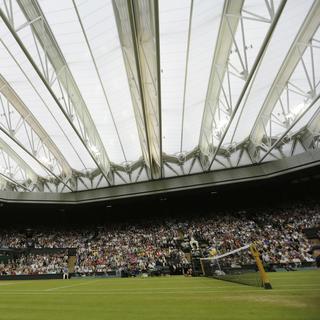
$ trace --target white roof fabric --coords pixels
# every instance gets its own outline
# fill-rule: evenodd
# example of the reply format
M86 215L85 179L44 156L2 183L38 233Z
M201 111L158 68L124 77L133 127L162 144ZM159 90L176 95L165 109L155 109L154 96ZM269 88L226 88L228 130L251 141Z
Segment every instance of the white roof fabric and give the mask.
M1 190L67 192L222 169L279 159L316 147L320 129L319 102L320 70L320 2L316 0L130 0L68 0L62 1L40 0L0 0L0 9L0 83L0 186Z

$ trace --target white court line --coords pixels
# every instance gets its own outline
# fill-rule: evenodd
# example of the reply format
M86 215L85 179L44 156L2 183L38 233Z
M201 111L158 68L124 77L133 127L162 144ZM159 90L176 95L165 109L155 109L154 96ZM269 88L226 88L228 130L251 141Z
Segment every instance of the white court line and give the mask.
M1 283L0 281L0 287L4 286L8 286L13 285L26 283L28 282L23 282L17 281L19 282L7 282L9 283L5 282L7 283Z
M76 295L120 295L127 294L125 295L148 294L187 294L194 293L192 294L202 293L231 293L228 291L222 290L204 290L198 291L200 290L193 291L191 290L187 291L183 290L175 291L158 291L154 292L150 291L146 292L147 291L124 291L120 292L110 291L97 291L95 292L91 291L87 292L79 291L68 291L54 292L46 290L44 291L29 291L25 290L17 291L10 290L9 292L0 292L0 295L5 295L9 294L14 295L22 295L35 294L33 295L49 294ZM285 292L296 291L296 289L287 289L267 290L261 289L235 290L231 292L232 293L237 293L242 292L240 293L253 292L264 292L270 294L280 292ZM320 291L320 288L307 288L300 291Z
M0 287L3 286L8 286L13 285L18 283L5 283L1 284L0 282Z
M203 289L226 289L226 292L228 289L245 288L240 284L235 284L227 283L223 286L214 286L216 285L209 286L200 286L196 287L192 286L192 287L188 286L184 287L167 287L145 288L142 287L138 289L143 291L144 290L153 290L151 291L160 290L179 290L184 289L182 290ZM42 290L40 291L52 291L60 289L69 288L85 285L86 284L95 283L99 281L103 284L108 284L101 279L96 279L94 280L90 280L72 285L55 287ZM316 284L304 284L276 284L275 288L298 287L314 287ZM113 288L110 290L119 291L133 291L138 290L135 288ZM20 282L0 283L0 287L25 283L31 283L29 282ZM37 291L37 289L31 289L27 291ZM21 289L23 292L27 290ZM250 288L247 285L246 288Z
M318 284L279 284L274 287L278 287L276 288L280 287L313 287L317 286L320 287L320 283ZM271 284L272 286L272 281Z
M280 274L282 275L278 274L276 275L268 273L269 278L272 279L277 279L277 280L279 279L288 280L287 277L291 278L290 277L294 274L290 273L291 274L286 273ZM299 279L311 278L310 277L310 273L309 275L307 274L302 274L304 275L299 274ZM319 272L320 274L320 271Z
M244 291L252 290L249 286L245 286L246 290L242 285L230 285L226 286L216 286L182 287L173 287L143 288L139 288L137 291L137 288L114 288L107 290L86 290L86 292L134 292L138 291L145 292L152 292L166 290L188 290L201 292L203 290L196 290L199 289L209 289L213 290L220 289L225 289L224 292L231 292L235 290L239 290ZM10 290L10 292L21 292L54 291L60 289L66 288L70 288L87 284L99 281L98 280L94 281L90 280L82 283L66 286L61 286L42 290L36 289L24 289ZM278 288L294 288L299 287L299 289L303 289L303 287L307 288L316 286L313 284L284 284L282 285L277 285L273 287L278 291ZM318 288L313 288L318 290L320 290L320 284ZM71 291L74 292L80 292L78 291ZM259 288L255 290L260 290Z
M67 286L62 286L46 289L42 291L53 291L66 288L70 288L84 285L92 283L95 283L99 280L90 280L79 284L80 283L76 284Z
M139 288L138 291L153 291L160 290L158 291L165 290L184 290L205 289L227 289L224 291L229 291L228 289L232 290L237 289L241 289L242 285L240 284L236 284L238 285L219 286L215 286L183 287L168 287L148 288ZM276 285L275 288L297 287L315 287L315 285L313 284L300 284L296 285L292 284L285 284L281 285ZM113 292L122 291L129 291L127 292L133 291L137 291L137 289L135 288L113 288L107 291L115 291ZM95 292L100 290L93 290ZM46 291L51 291L47 289ZM319 284L319 288L320 290L320 286Z

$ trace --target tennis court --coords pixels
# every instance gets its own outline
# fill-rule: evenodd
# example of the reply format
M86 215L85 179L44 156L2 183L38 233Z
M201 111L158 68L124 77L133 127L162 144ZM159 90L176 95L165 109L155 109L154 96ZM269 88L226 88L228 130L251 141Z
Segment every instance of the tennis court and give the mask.
M282 319L319 319L320 305L320 271L316 270L311 271L281 272L269 274L274 290L268 290L206 278L169 277L139 278L117 278L109 279L99 278L93 279L86 278L66 280L25 281L0 281L0 319L8 320L19 319L27 320L54 319L132 319L186 319Z

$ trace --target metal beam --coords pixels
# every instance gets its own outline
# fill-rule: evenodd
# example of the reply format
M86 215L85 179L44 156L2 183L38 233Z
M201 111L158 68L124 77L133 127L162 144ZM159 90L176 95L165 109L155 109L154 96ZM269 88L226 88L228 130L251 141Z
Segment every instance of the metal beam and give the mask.
M224 78L227 68L230 51L233 43L233 34L236 32L240 18L240 14L243 6L244 0L240 0L234 1L230 0L226 0L224 4L214 55L211 67L211 71L207 91L204 108L199 141L199 147L201 152L200 157L203 167L208 169L209 165L209 157L213 154L212 145L212 125L215 113L218 107L219 96L222 88L222 79ZM232 15L233 17L229 22L227 15Z
M107 107L111 116L111 117L115 130L121 149L125 162L127 162L128 161L126 155L120 136L116 123L107 95L107 93L104 84L102 80L101 74L98 67L97 62L94 56L93 51L88 38L87 33L85 29L77 6L75 0L72 0L73 6L75 10L81 29L85 39L86 44L90 53L91 58L94 65L95 70L105 99Z
M318 94L314 101L301 113L281 135L272 145L263 156L259 159L258 163L260 163L271 153L273 149L277 147L277 146L287 135L307 112L317 104L319 109L320 107L320 103L319 105L320 99L320 94Z
M47 148L56 159L61 166L64 174L67 177L71 177L72 173L72 169L63 155L47 133L28 108L16 93L10 85L0 73L0 91L17 111L21 116L23 120L31 127L40 140Z
M315 1L308 14L299 32L291 46L287 56L280 69L270 89L250 134L250 141L257 147L259 146L264 136L267 125L270 120L271 115L278 100L280 95L287 86L288 81L300 60L306 48L308 47L313 36L319 26L320 6L320 1Z
M308 149L315 148L314 144L316 139L318 139L319 141L320 135L320 107L315 113L308 123L304 129L304 131L300 138L300 140L303 146Z
M203 190L209 194L213 188L219 193L220 191L219 186L225 186L221 189L222 193L226 186L231 185L235 186L244 182L255 181L268 181L268 179L286 175L303 169L320 167L320 150L313 150L296 155L291 157L264 163L259 165L228 169L212 172L195 174L151 181L142 181L137 184L135 183L79 192L69 193L29 192L21 193L6 191L0 192L0 200L7 202L36 203L78 204L98 202L134 198L151 195L156 196L164 193L168 194L189 190ZM319 169L314 169L314 172Z
M37 183L38 177L38 176L34 170L14 151L5 141L0 138L0 149L6 153L25 173L26 177L31 180L33 184Z
M73 188L68 185L63 179L63 178L57 175L46 165L34 156L35 155L31 152L21 143L13 136L8 132L5 130L0 126L0 131L2 132L16 144L25 152L30 156L44 169L51 175L59 181L68 189L73 192L74 191Z
M157 87L158 109L158 113L159 135L159 140L160 168L160 178L164 177L163 176L163 168L162 147L162 118L161 89L161 72L160 51L160 40L159 19L159 5L158 0L154 0L154 8L155 30L155 43L156 47L157 67Z
M32 192L32 190L31 190L27 187L20 183L14 180L8 176L4 174L0 173L0 176L1 180L5 180L5 181L10 183L16 186L21 188L26 191Z
M18 36L13 27L0 8L0 15L3 20L44 84L59 107L77 135L87 150L91 157L103 174L109 184L113 183L111 171L111 164L103 144L96 128L83 98L64 57L37 1L33 0L17 0L18 3L27 20L34 22L30 25L32 31L35 35L56 74L57 79L66 92L73 106L75 113L83 127L85 134L80 133L73 122L73 120L64 109L50 85L49 80L36 64ZM41 16L41 19L35 19ZM93 150L97 149L98 153Z
M245 78L245 82L242 89L238 99L233 108L230 117L226 126L223 130L223 133L218 144L215 148L208 170L210 171L215 159L218 153L227 134L233 120L244 98L247 91L250 90L249 84L253 78L256 71L259 67L261 61L267 48L273 33L280 17L285 6L287 0L282 0L279 6L275 15L274 16L268 31L265 37L257 55L251 68L249 73L248 69L243 70L248 74L244 74Z
M8 182L5 178L1 176L0 179L0 190L2 191L7 190L8 186L9 188L9 184Z
M184 82L183 95L182 110L181 125L180 146L180 153L182 153L184 132L185 111L186 99L187 84L188 78L189 61L190 49L191 38L192 22L193 14L194 2L195 1L191 0L190 7L189 19L188 34L187 47L186 51L185 68Z
M158 2L149 0L113 0L113 6L127 74L138 131L144 159L148 168L149 168L152 179L157 179L161 177L162 169L161 118L160 76L159 36L158 17Z

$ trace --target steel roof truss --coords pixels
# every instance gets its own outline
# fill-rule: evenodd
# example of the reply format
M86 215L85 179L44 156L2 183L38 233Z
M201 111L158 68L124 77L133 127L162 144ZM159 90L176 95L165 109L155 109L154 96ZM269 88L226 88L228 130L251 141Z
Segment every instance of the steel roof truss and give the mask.
M306 109L309 104L313 102L319 90L319 85L315 79L320 76L318 68L314 65L314 49L316 41L314 35L319 26L320 6L320 1L315 1L308 14L295 40L292 45L288 54L280 69L276 78L270 89L261 109L260 113L255 123L250 135L250 139L254 147L251 148L253 158L260 163L259 154L259 147L264 137L271 137L274 135L273 130L266 132L264 128L270 125L273 129L272 122L272 118L277 118L281 126L287 130L303 110L293 113L293 107L298 107L291 102L294 94L300 96ZM298 66L303 70L306 81L308 85L309 89L302 88L291 79L292 75ZM310 56L311 68L307 68L305 60L307 56ZM276 105L282 111L280 116L276 114Z
M45 83L51 94L53 94L55 100L84 145L92 158L98 167L103 173L108 182L112 184L112 175L109 174L112 167L104 146L92 119L85 102L67 64L67 63L45 18L37 1L33 0L17 0L20 7L27 20L31 22L29 26L32 33L34 42L37 49L39 64L36 71L41 73L42 79ZM57 97L62 94L67 98L69 109L62 105ZM37 65L33 62L33 66ZM14 33L14 30L10 30ZM36 18L41 17L41 19Z
M160 76L159 38L158 25L158 1L142 0L135 1L129 0L114 0L113 4L116 21L128 78L134 112L138 130L139 138L145 162L150 171L150 175L152 179L157 179L161 177L162 171L161 117Z
M202 165L206 171L210 169L220 149L233 119L239 107L264 51L274 27L286 1L282 1L279 7L277 15L274 14L274 7L273 2L264 1L270 16L271 17L265 18L243 9L244 1L227 1L225 3L221 20L218 38L212 64L211 71L203 115L202 123L199 142L200 154ZM247 54L246 32L243 20L248 18L249 15L259 22L268 23L271 25L258 54L251 68L249 65ZM243 81L243 87L241 92L236 101L232 101L232 88L230 85L230 77L236 77ZM235 55L239 65L238 67L232 63L230 58L231 54ZM236 32L239 32L241 41L236 39Z
M4 128L9 132L16 136L22 129L29 140L29 150L40 159L42 157L50 162L50 166L54 170L56 168L61 176L71 177L72 173L72 169L60 151L51 139L47 133L20 98L17 95L10 85L0 74L0 101L2 113L6 121L1 123ZM4 106L6 103L6 109Z

